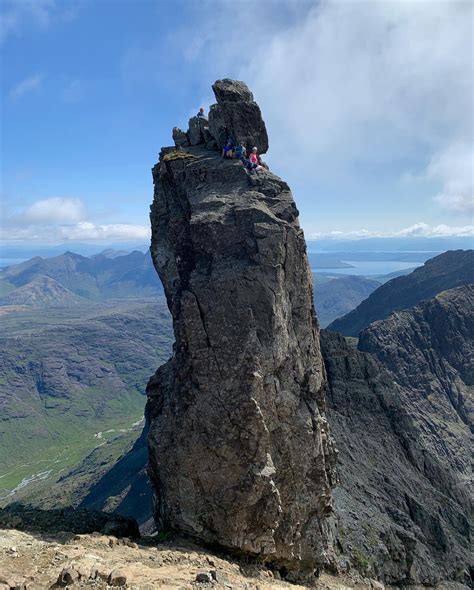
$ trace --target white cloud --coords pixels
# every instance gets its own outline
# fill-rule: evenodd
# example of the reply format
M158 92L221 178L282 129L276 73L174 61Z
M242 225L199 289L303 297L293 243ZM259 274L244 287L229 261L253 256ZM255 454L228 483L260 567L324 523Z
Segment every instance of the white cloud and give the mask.
M89 220L87 209L83 201L79 198L61 197L53 197L48 199L38 200L21 212L4 216L1 239L5 242L26 241L30 242L87 241L121 241L150 240L150 227L145 225L126 223L119 223L99 224Z
M87 214L86 207L81 199L65 197L53 197L47 199L36 201L31 205L19 216L19 220L24 223L35 224L73 223L86 220Z
M441 191L434 199L444 208L456 212L470 215L474 214L474 149L472 143L459 142L449 146L442 152L435 154L428 165L426 173L428 178L438 180L442 187Z
M14 100L22 97L31 92L37 91L41 86L44 77L40 74L35 74L24 79L17 84L10 92L9 97Z
M458 226L450 226L445 224L441 224L434 226L421 222L394 233L393 235L398 237L449 237L453 236L460 237L465 237L474 236L474 225Z
M419 222L409 227L400 230L383 232L384 231L373 231L364 229L351 231L342 231L334 230L326 232L318 232L308 235L308 239L354 239L375 238L404 237L474 237L474 225L456 226L451 226L443 224L433 226L423 222Z
M114 240L118 241L135 240L146 240L150 238L151 231L149 225L127 224L107 224L99 225L89 222L78 223L75 227L69 228L61 228L62 239L77 240Z
M211 55L214 70L231 73L248 82L262 108L269 130L278 129L278 135L271 133L270 162L286 176L298 169L309 184L312 180L353 174L354 167L366 164L375 170L392 167L394 161L417 162L416 166L449 150L452 144L472 142L473 132L472 22L474 4L465 1L394 2L372 1L353 2L329 1L292 3L283 17L278 2L252 2L248 5L243 1L224 3L215 11L215 1L199 3L201 17L213 34L202 37L203 25L196 24L194 31L186 31L183 52L186 60L199 62ZM425 188L439 182L439 193L435 202L461 211L465 209L466 194L450 178L427 177ZM248 51L242 51L244 38Z
M49 243L73 241L114 241L118 242L123 241L145 240L150 240L150 229L147 225L123 224L97 224L90 222L80 222L75 224L51 225L32 225L24 227L15 226L13 227L3 228L1 238L3 242L34 242Z

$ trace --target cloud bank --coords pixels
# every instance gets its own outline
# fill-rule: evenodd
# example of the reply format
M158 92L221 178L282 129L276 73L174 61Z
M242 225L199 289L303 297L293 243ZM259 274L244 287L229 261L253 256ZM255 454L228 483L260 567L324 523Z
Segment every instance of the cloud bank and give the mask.
M35 242L48 243L74 241L111 241L115 242L141 240L147 241L150 237L150 227L146 225L122 223L101 224L90 220L88 211L83 201L79 198L61 197L52 197L34 202L21 212L5 217L0 237L3 242Z
M440 224L435 226L427 224L423 222L419 222L401 230L391 231L373 231L364 229L351 231L342 231L334 230L326 232L316 232L307 236L308 239L353 239L376 238L390 238L394 237L403 238L417 238L415 237L426 238L455 237L474 237L474 225L457 226L451 226L444 224Z
M54 197L34 202L18 217L17 221L28 224L45 223L49 224L62 223L70 223L79 222L85 220L87 216L86 208L81 199L75 198Z
M90 220L90 215L83 201L79 198L65 197L52 197L34 202L22 211L5 217L0 238L3 243L26 242L56 243L54 242L81 241L108 242L149 241L151 232L149 225L122 223L101 224ZM435 225L419 222L408 227L393 231L373 231L365 229L350 231L333 231L309 233L305 236L309 239L358 239L380 237L474 237L474 225L454 226L443 224Z

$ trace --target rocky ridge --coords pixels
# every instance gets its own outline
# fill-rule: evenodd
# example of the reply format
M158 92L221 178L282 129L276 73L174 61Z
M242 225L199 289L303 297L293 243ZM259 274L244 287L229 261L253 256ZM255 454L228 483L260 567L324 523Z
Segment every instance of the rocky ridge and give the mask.
M469 585L474 581L470 558L472 501L471 446L473 383L473 340L474 328L471 311L474 303L474 287L470 285L447 291L409 310L394 313L389 318L374 323L361 333L359 350L350 345L341 335L322 330L322 347L329 381L328 400L330 424L338 445L340 485L334 492L338 529L337 535L339 551L352 556L352 563L388 584L414 584L435 585L445 580L452 580Z
M331 490L334 483L335 451L325 417L324 374L312 297L311 275L297 210L287 183L268 171L249 174L240 162L223 160L209 145L223 143L216 128L266 152L268 139L258 106L244 83L225 80L213 84L217 105L210 108L209 140L192 146L192 123L186 141L177 141L179 147L162 149L159 162L153 169L155 192L151 212L153 261L162 281L173 320L176 343L172 359L159 369L148 385L149 449L149 471L155 495L155 516L160 529L178 529L197 538L272 563L287 577L311 579L321 566L331 563L332 551L328 518L332 511Z
M348 336L357 337L360 331L376 320L385 319L390 313L411 307L423 300L431 299L442 291L464 285L474 283L474 250L455 250L446 252L426 261L424 265L416 269L408 275L395 278L378 288L356 308L341 318L337 319L327 327L331 330L336 331Z

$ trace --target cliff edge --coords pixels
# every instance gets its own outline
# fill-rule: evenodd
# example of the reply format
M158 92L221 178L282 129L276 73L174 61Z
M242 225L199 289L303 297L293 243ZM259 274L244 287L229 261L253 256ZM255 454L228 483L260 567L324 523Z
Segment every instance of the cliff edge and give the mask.
M328 520L332 510L331 497L336 456L325 416L325 376L312 297L312 283L303 233L298 222L298 212L288 185L268 170L249 174L238 160L223 160L215 150L223 142L204 126L197 145L173 130L179 147L163 148L153 174L155 190L151 213L153 261L163 283L172 317L176 342L172 358L159 369L148 385L149 449L149 471L155 495L155 518L160 529L175 528L198 539L272 563L289 579L309 579L333 559ZM213 85L218 104L209 111L221 116L222 124L210 127L266 152L268 142L265 125L252 95L244 83L224 80ZM190 121L190 132L196 122Z

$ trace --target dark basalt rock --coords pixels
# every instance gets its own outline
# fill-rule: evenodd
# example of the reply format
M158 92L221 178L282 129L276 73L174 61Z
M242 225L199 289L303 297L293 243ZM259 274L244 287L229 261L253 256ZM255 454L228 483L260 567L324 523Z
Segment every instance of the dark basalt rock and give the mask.
M254 101L252 93L244 83L228 79L215 81L213 88L218 104L211 106L209 114L209 128L220 149L224 146L229 136L233 136L236 141L243 144L249 152L255 145L258 149L259 153L263 154L267 152L269 147L267 131L258 104Z
M189 143L187 134L179 128L178 127L174 127L172 131L172 136L176 146L179 147L185 147L189 146Z
M204 131L209 122L203 118L195 116L189 119L189 129L187 134L189 143L192 147L200 144L205 143L206 140L204 135ZM206 138L209 142L210 137Z
M183 153L165 150L153 171L155 191L151 212L153 261L162 281L173 320L176 341L172 358L159 369L148 385L149 449L149 471L155 495L155 517L160 528L175 528L204 541L275 564L291 578L312 578L320 566L331 561L332 550L328 522L331 511L331 490L334 480L335 452L325 419L324 374L312 297L311 276L303 233L298 223L298 212L286 182L265 170L250 176L238 161L225 161L217 154L201 147L191 147ZM240 130L250 143L260 144L266 136L258 108L244 84L225 81L215 83L216 96L237 136ZM246 111L255 114L244 129L242 117Z
M351 555L356 566L366 565L386 583L434 585L446 579L472 585L472 572L469 568L471 538L472 488L470 432L472 428L473 344L474 325L471 311L474 303L474 286L466 286L444 292L431 300L372 324L361 334L359 347L365 352L358 350L338 334L323 330L321 342L329 382L328 399L330 425L338 446L340 487L334 490L335 508L338 521L338 544L344 554Z

